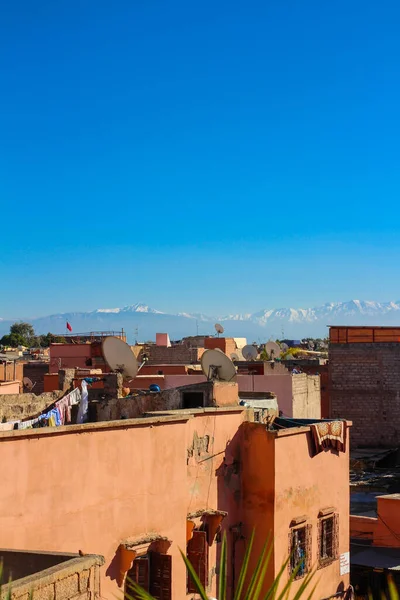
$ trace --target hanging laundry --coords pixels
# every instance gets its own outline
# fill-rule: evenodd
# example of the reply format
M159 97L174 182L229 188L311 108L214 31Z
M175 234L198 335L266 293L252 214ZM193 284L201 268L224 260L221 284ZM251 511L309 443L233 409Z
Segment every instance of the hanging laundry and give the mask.
M81 383L82 391L81 399L78 411L77 422L79 424L86 422L88 417L88 398L87 383L83 379Z

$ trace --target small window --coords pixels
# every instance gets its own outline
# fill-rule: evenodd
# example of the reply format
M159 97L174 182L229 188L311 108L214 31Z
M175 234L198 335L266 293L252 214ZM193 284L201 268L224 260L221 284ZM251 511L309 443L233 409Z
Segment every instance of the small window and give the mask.
M183 408L186 409L195 408L199 408L204 406L204 397L203 392L182 392L182 400Z
M329 564L338 558L338 514L333 514L320 519L319 524L319 566L323 567Z
M311 554L311 525L304 525L302 526L291 529L289 536L289 549L290 555L289 566L290 574L296 572L295 579L301 578L309 571Z
M137 597L128 582L133 581L139 585L146 591L150 593L155 600L172 600L172 590L171 579L172 573L171 556L154 552L150 552L147 554L134 559L132 567L127 574L126 587L126 591L129 596L133 598Z
M208 582L208 552L207 535L206 531L194 530L192 536L187 545L187 557L191 563L204 589L206 589ZM187 578L187 593L196 593L197 591L193 580L188 573Z

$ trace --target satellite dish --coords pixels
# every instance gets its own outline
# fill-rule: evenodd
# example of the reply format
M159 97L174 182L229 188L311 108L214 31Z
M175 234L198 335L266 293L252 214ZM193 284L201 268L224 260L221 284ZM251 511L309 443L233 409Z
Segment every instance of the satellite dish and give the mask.
M231 352L230 357L233 362L238 361L240 361L240 359L238 355L239 354L233 353L232 354Z
M280 345L282 352L286 352L289 348L289 346L285 343L281 343L281 347Z
M125 377L133 378L136 376L138 369L138 363L136 358L129 345L119 338L110 336L105 338L102 343L102 350L104 358L111 370L115 372L119 372Z
M242 353L245 359L245 360L249 361L254 360L257 358L258 354L257 348L255 346L251 345L247 345L242 349Z
M23 384L27 389L31 391L34 387L36 385L36 381L34 384L31 379L27 377L24 377L23 380Z
M218 335L224 333L224 328L221 324L217 323L216 322L215 327L214 325L216 332L217 330Z
M273 359L278 358L282 351L280 347L276 342L271 341L265 344L265 349L268 354L272 360Z
M201 357L201 368L208 380L232 381L236 375L236 369L231 359L219 350L210 349L204 352Z

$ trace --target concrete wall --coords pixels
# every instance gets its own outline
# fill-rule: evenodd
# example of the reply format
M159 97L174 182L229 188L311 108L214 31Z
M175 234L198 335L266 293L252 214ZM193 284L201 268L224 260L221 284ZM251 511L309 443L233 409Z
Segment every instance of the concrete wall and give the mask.
M352 439L353 445L394 447L400 444L400 343L351 343L347 344L331 344L329 351L330 389L330 416L353 420Z

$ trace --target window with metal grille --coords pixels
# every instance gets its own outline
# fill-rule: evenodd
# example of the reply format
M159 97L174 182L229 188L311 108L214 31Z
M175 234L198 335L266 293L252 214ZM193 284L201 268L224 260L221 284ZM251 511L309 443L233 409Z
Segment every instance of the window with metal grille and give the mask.
M192 536L187 545L187 557L191 563L204 589L208 586L208 550L207 535L206 531L194 530ZM187 576L187 593L196 593L197 591L193 580L189 574Z
M171 584L172 574L172 569L171 556L154 552L149 552L148 554L139 557L134 560L131 568L127 573L126 586L126 593L133 598L138 598L130 585L130 581L135 582L152 595L154 599L161 600L172 600L172 588Z
M289 536L289 551L290 555L289 566L289 570L291 575L295 572L295 579L303 577L310 570L311 548L311 525L305 525L291 529Z
M334 514L320 519L319 524L318 538L319 556L319 566L323 567L332 562L338 558L338 514Z

